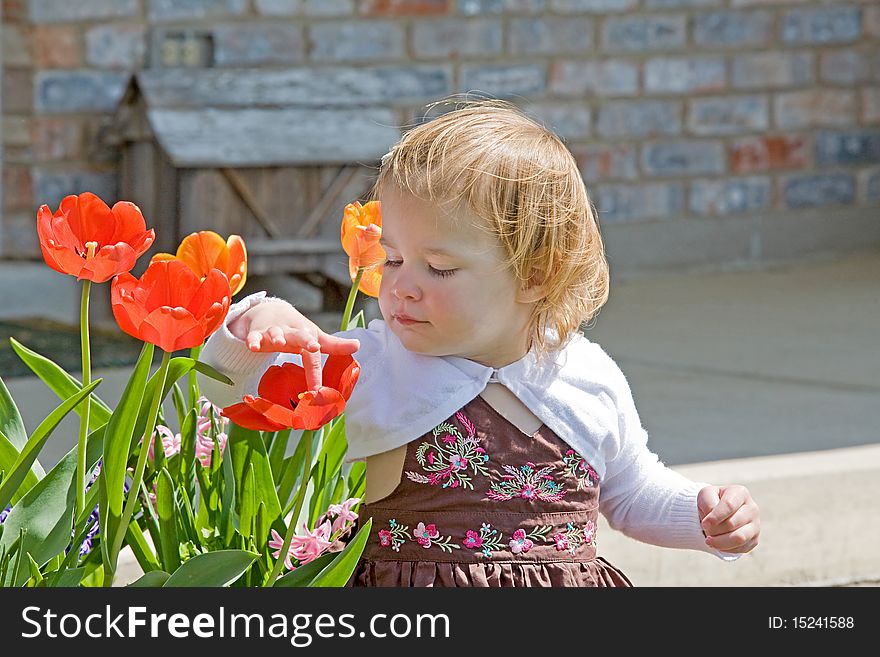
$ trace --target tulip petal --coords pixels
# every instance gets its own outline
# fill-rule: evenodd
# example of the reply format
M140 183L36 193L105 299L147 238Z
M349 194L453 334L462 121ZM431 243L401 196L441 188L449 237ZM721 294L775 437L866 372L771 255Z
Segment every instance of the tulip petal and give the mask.
M161 306L148 314L138 329L142 340L157 345L165 351L171 352L194 347L202 344L204 340L204 331L202 326L186 308L180 307Z
M344 410L346 401L337 390L323 386L316 391L309 391L302 393L302 397L293 413L300 418L305 429L313 430L321 427L341 414Z
M243 287L246 281L247 275L247 252L245 243L241 237L237 235L232 235L227 239L227 244L229 251L229 258L226 271L229 278L231 293L234 297Z
M129 273L125 272L115 277L111 285L111 304L114 317L122 330L126 333L140 340L140 327L147 314L144 306L135 299L134 293L139 281Z
M86 192L79 195L77 206L77 212L71 214L69 219L72 231L79 237L83 244L93 241L100 245L111 243L116 227L116 219L107 204L93 193Z
M292 409L294 405L298 403L298 395L308 389L305 377L305 370L300 366L291 362L286 362L279 365L270 366L261 378L258 387L259 396L272 402Z
M212 231L200 231L192 233L183 239L177 250L177 258L186 264L199 276L205 276L211 269L216 268L226 273L228 258L228 251L227 244L220 235Z
M222 416L228 418L237 425L248 429L262 431L278 431L287 428L283 425L269 420L260 413L252 408L247 403L241 402L225 408L221 411Z
M139 207L133 203L128 201L120 201L115 203L111 211L114 217L115 221L114 231L108 243L114 243L122 241L131 243L136 238L146 232L146 224L142 213Z
M347 402L359 376L360 368L359 363L350 355L331 354L327 358L322 371L322 378L323 386L337 390Z
M136 264L137 254L127 242L120 242L116 244L103 246L92 258L85 260L77 279L87 279L95 283L101 283L105 282L117 274L123 272L127 272Z
M141 279L141 286L147 291L146 306L149 312L161 306L182 307L188 307L189 303L198 287L200 279L188 266L178 260L168 260L150 264Z

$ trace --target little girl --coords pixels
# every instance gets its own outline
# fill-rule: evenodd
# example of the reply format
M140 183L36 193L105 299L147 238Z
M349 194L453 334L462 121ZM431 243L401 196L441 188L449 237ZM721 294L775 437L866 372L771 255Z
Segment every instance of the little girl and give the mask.
M607 301L608 269L595 215L574 158L557 137L506 102L470 103L410 130L383 159L373 194L381 203L384 264L378 301L383 318L364 328L327 335L285 301L257 293L232 306L225 326L208 340L201 357L236 382L231 388L202 377L203 392L215 403L226 407L252 392L267 367L288 360L304 363L310 388L320 385L322 354L354 354L361 365L361 376L345 410L349 460L366 459L366 492L359 519L373 518L373 530L350 584L360 586L632 586L627 576L597 554L597 519L600 511L612 527L637 540L668 547L703 550L730 561L757 546L760 511L745 487L695 483L666 468L650 450L626 379L609 355L577 331Z

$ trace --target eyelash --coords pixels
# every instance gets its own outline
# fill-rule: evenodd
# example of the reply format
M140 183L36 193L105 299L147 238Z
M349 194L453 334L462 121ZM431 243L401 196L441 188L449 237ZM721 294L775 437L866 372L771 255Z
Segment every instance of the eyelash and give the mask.
M445 278L451 276L455 273L456 269L446 270L439 270L430 266L428 267L432 274L436 276L441 278ZM399 266L403 263L400 261L386 260L384 264L387 267L394 267Z

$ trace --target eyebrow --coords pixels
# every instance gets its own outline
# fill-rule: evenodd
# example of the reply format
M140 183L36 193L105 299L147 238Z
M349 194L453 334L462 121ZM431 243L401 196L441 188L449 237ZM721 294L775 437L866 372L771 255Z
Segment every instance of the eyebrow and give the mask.
M456 252L451 251L440 247L427 247L421 250L425 253L448 256L454 256L463 252L461 249ZM388 241L383 238L379 238L379 243L383 246L389 246L394 247Z

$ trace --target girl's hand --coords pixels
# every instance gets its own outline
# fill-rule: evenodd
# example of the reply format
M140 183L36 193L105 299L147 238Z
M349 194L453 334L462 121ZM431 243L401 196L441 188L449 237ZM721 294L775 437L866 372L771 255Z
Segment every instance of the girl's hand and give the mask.
M733 553L748 553L757 545L760 532L760 512L748 489L741 485L719 486L710 485L701 489L697 497L698 511L703 532L707 536L706 545L718 550Z
M283 352L301 354L307 387L312 390L318 389L322 383L322 372L321 353L344 355L350 355L359 349L359 340L340 338L326 333L287 302L273 300L255 305L228 325L233 335L246 342L252 352Z

